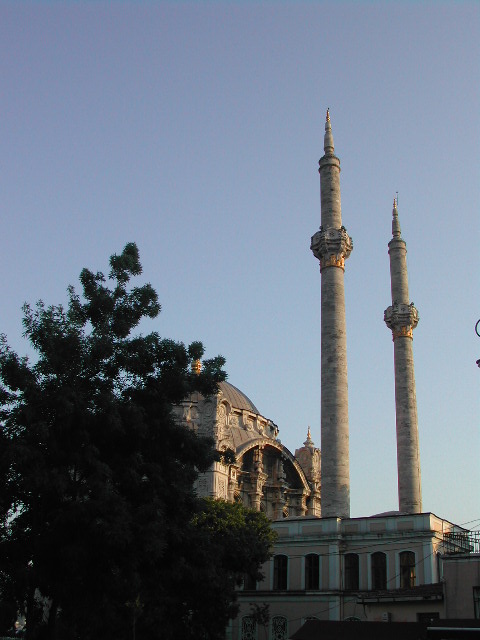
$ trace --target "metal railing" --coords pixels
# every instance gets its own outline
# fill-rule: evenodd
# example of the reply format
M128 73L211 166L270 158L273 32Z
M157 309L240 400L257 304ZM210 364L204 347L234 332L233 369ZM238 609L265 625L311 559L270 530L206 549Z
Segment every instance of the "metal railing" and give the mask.
M471 531L459 532L445 533L443 537L444 539L444 554L467 553L480 553L480 531Z

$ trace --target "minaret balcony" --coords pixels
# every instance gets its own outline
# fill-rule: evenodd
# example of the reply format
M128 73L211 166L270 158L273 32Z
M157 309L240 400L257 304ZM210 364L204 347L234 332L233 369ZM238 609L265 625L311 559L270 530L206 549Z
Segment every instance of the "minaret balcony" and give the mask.
M315 257L320 260L320 265L322 269L328 266L336 266L344 269L344 262L349 256L353 248L353 242L343 226L340 229L330 228L325 229L321 226L319 231L315 233L311 240L311 249Z
M388 328L391 329L394 337L412 337L412 331L417 326L419 319L419 314L413 303L407 304L394 302L394 304L386 309L384 313L384 320Z

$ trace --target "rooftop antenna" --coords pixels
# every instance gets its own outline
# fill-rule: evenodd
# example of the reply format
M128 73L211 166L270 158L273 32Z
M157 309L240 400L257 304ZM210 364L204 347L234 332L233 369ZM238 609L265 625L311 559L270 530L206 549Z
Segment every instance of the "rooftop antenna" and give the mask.
M398 208L399 200L398 195L398 191L396 191L396 198L397 206Z

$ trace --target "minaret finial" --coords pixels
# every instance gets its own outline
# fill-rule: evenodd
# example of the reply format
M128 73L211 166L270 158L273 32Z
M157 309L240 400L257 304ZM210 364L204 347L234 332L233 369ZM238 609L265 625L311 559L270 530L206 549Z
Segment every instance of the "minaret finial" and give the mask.
M326 155L334 155L334 144L332 132L329 108L327 108L325 127L324 146L324 151Z
M313 441L311 437L311 430L309 425L307 431L307 436L306 440L303 444L308 447L313 447L314 445Z
M191 366L191 370L193 374L199 375L201 371L202 367L202 363L201 363L200 359L196 359L192 361Z
M397 203L396 199L394 196L393 206L393 210L392 215L393 213L392 226L392 234L393 238L401 238L401 231L398 214Z

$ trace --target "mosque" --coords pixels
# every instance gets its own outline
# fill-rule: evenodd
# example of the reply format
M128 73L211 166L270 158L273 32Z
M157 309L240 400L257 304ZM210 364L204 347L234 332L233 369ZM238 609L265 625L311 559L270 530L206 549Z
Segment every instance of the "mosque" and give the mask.
M353 243L342 223L340 188L340 160L335 154L330 116L327 110L323 155L319 162L321 194L321 227L311 238L311 251L319 262L321 277L321 449L315 446L309 429L303 444L293 454L280 442L278 425L265 417L245 394L228 382L221 382L217 396L207 399L195 393L176 408L179 421L199 434L213 437L217 450L234 452L235 461L228 465L217 462L197 480L198 494L238 502L267 514L278 537L272 558L263 567L264 580L253 584L247 578L239 594L240 612L227 631L230 640L286 640L308 620L403 621L418 622L450 617L480 616L480 570L480 557L477 552L477 577L470 585L468 610L447 594L445 575L457 575L452 558L469 557L480 548L472 546L468 531L422 509L421 481L412 335L420 317L409 296L405 241L402 237L396 200L393 204L392 237L388 243L391 283L391 304L384 312L385 325L392 333L394 353L398 488L398 510L364 518L350 518L349 437L344 271ZM268 613L262 622L254 613L263 607Z

